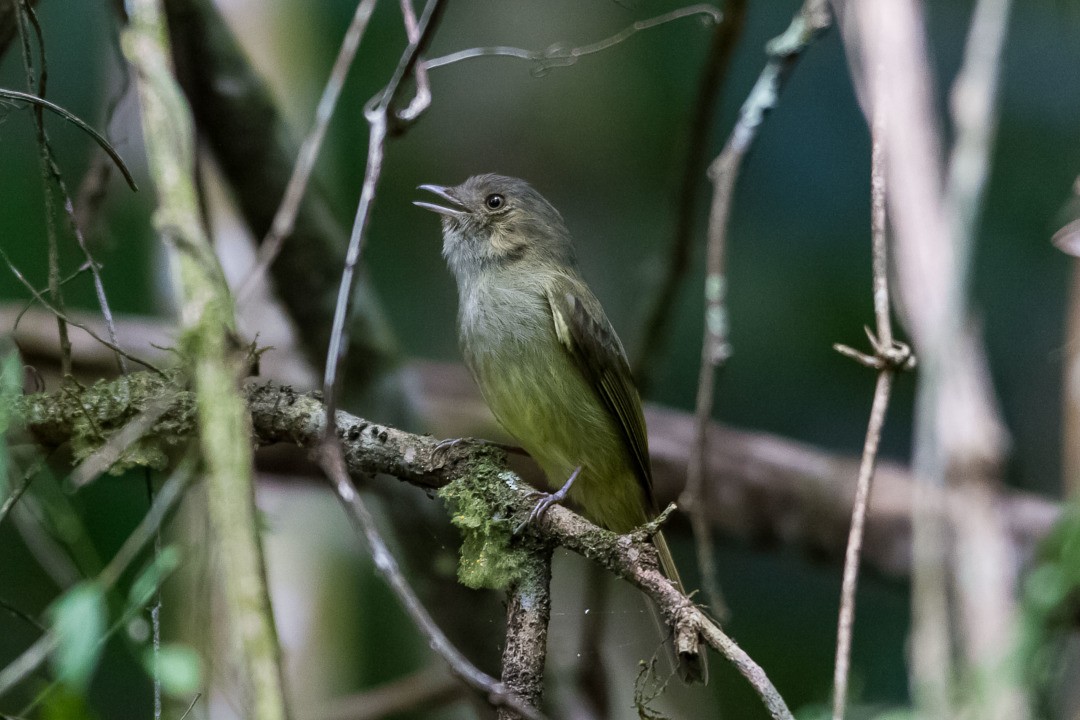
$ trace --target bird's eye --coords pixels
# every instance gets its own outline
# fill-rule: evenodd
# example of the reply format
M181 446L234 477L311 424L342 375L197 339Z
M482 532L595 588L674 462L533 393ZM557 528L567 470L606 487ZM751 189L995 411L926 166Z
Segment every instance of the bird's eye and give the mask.
M505 200L501 194L491 194L485 199L485 203L488 208L492 210L496 210L504 206Z

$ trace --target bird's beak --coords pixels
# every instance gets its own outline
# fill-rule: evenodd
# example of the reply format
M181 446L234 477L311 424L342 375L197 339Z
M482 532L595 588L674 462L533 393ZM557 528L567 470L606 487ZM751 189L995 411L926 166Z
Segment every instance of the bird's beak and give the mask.
M451 207L436 204L423 201L414 201L413 204L417 206L443 215L457 217L464 217L467 213L464 205L451 194L449 189L443 186L429 184L419 185L418 189L431 192L451 205Z

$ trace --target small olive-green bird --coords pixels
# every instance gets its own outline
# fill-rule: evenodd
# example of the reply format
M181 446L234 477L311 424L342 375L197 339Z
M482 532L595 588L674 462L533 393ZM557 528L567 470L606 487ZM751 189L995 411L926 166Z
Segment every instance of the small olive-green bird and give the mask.
M445 205L418 201L414 204L441 214L445 256L459 290L459 339L464 358L487 403L498 420L541 467L556 493L545 494L533 512L534 517L569 495L589 520L618 533L630 532L656 515L644 416L623 347L596 297L581 277L569 233L559 212L529 184L516 178L487 174L472 177L456 187L421 185L444 201ZM653 537L665 574L682 590L678 572L662 533ZM703 658L695 662L680 659L680 670L687 681L704 680Z

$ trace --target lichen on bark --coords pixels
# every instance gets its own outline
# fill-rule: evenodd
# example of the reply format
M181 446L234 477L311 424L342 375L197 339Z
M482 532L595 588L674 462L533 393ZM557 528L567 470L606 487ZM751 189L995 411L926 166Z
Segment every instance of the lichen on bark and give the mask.
M520 506L518 497L510 483L518 481L491 459L480 457L463 476L440 489L438 495L451 507L451 523L462 532L463 537L458 572L459 582L471 588L505 589L523 577L536 550L529 536L514 536Z
M169 406L146 432L123 450L119 459L108 470L114 476L137 466L161 470L169 464L169 451L192 436L196 423L193 395L179 383L179 373L159 374L146 372L132 374L108 381L102 380L87 387L67 377L58 392L40 393L18 397L14 404L14 416L20 424L34 428L34 434L43 442L53 446L69 441L74 464L81 462L98 450L119 430L155 404L165 402Z

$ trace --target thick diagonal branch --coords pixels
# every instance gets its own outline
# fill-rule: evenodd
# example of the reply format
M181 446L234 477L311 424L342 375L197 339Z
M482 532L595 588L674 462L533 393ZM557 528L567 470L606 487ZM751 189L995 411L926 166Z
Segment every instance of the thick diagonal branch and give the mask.
M650 596L673 631L678 651L689 652L701 639L730 660L758 692L773 718L792 718L779 695L758 665L749 657L663 575L647 531L621 536L598 528L569 510L555 506L538 522L530 526L531 540L546 545L561 545L583 555L628 581ZM463 479L473 486L495 488L495 494L508 498L510 514L523 519L535 504L528 485L505 467L502 452L485 445L461 444L443 449L435 438L417 435L364 420L339 410L335 424L347 471L358 476L376 473L388 474L423 488L438 488ZM323 447L327 423L325 408L318 397L270 385L249 385L247 389L254 439L260 443L290 442L314 449ZM56 395L41 394L20 399L17 412L42 442L54 445L75 429L77 413L82 414L84 402L65 413L63 392ZM188 393L175 391L176 413L193 400ZM151 392L160 397L170 389L159 386ZM131 384L130 375L115 382ZM172 431L182 433L184 428L176 424Z

